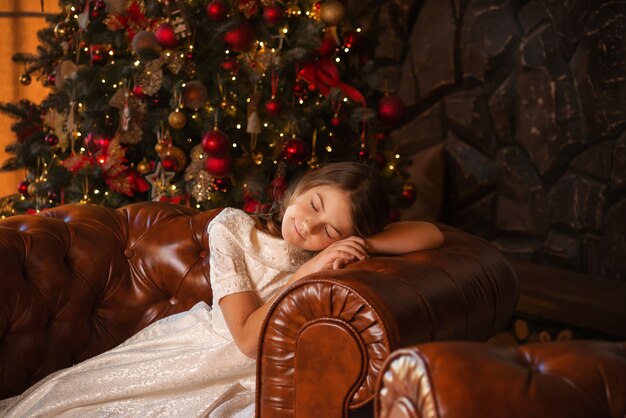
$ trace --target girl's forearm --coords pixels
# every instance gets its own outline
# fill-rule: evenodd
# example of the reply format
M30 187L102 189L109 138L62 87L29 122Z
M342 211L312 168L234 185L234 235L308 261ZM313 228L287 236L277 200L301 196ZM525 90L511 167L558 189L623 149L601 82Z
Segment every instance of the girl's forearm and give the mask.
M279 294L280 294L288 287L299 279L309 274L308 269L302 265L276 293L273 297L253 311L245 320L240 330L240 334L239 338L235 338L237 344L241 351L247 356L251 358L256 358L257 349L259 341L261 328L266 315L270 307Z
M393 223L379 233L366 239L367 248L370 254L402 254L411 252L439 248L443 243L444 237L441 231L436 225L426 222L419 222L408 221Z

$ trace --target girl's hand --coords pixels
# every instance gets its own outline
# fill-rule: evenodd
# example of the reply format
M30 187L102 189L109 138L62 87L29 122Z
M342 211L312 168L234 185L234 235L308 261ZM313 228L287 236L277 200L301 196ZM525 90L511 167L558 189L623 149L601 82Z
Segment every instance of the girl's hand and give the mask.
M306 268L308 274L326 270L340 269L344 267L348 264L358 260L362 260L368 257L365 240L357 236L351 236L334 242L327 247L302 266Z

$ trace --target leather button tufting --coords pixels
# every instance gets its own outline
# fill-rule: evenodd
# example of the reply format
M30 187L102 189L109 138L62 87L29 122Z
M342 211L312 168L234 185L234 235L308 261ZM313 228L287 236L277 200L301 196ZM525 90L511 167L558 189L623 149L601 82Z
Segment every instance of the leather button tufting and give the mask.
M169 300L169 303L172 305L176 305L178 302L176 298L175 297L171 297Z
M200 252L199 255L202 258L206 257L209 253L208 251L204 250Z
M124 252L125 257L130 258L132 258L134 254L134 250L130 249L126 249Z

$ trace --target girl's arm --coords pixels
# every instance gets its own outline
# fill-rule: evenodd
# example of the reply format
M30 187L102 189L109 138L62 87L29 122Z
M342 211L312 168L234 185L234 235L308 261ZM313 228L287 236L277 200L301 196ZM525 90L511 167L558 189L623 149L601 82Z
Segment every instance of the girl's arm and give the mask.
M389 224L384 230L377 234L365 239L368 253L373 254L402 254L422 250L434 249L439 247L443 244L444 238L443 234L437 226L427 222L403 221Z
M364 239L353 236L334 243L303 264L276 293L270 300L260 306L253 292L249 291L230 294L221 298L218 302L230 332L238 348L247 356L251 358L256 358L260 330L265 316L276 296L299 279L315 272L340 268L354 260L363 259L367 257L364 247Z

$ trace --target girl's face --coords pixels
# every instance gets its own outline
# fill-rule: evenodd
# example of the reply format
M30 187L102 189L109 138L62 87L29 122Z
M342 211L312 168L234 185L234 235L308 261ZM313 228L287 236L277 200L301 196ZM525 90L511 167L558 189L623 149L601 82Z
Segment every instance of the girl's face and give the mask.
M335 186L322 185L311 188L295 198L285 211L282 222L281 229L283 238L290 244L309 251L321 251L333 242L347 237L353 234L352 214L348 193Z

